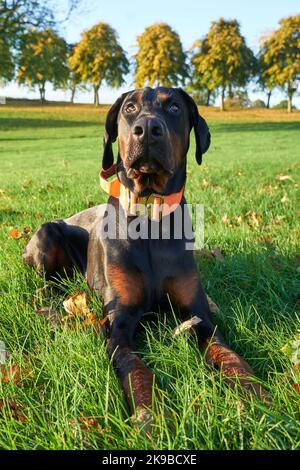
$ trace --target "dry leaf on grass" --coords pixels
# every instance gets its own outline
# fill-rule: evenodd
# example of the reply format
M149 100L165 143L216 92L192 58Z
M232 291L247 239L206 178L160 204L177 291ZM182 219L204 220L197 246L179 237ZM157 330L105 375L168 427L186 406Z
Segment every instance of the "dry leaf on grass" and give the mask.
M27 239L30 233L31 233L31 229L28 227L24 227L22 232L21 232L17 229L13 229L9 231L8 236L11 238L16 239L18 240L23 238Z
M280 202L281 200L281 203L285 203L289 201L289 199L286 194L281 198Z
M0 378L3 383L14 383L19 386L22 380L22 379L27 378L32 375L33 375L33 371L28 371L30 370L23 369L18 366L14 364L10 364L12 365L0 365Z
M23 423L27 421L27 417L25 415L21 410L21 406L11 399L1 399L0 402L0 411L4 410L5 408L9 409L12 413L12 416L18 421Z
M70 296L64 301L63 302L63 306L68 315L69 316L63 318L66 319L69 317L74 317L85 318L91 312L87 304L88 298L87 294L85 292L81 293L82 292L78 292Z
M10 230L8 234L10 238L17 239L23 238L22 237L22 236L21 232L17 229L14 229Z
M207 179L203 179L202 185L205 189L206 188L209 186L209 183Z
M222 223L226 225L231 226L231 224L230 220L227 215L226 212L222 217L221 219Z
M83 326L86 327L92 325L97 332L100 328L106 321L106 319L99 320L96 316L90 309L88 305L89 297L85 292L78 292L73 295L67 298L63 303L64 308L68 315L64 316L62 320L67 321L78 318L83 320Z
M219 308L207 294L206 296L208 301L210 312L215 314L220 313L220 309Z
M173 335L174 337L180 334L184 331L190 330L193 326L198 324L202 321L198 316L194 316L190 319L185 321L176 327L173 331Z
M280 174L276 176L276 180L277 179L280 181L292 181L292 182L294 181L292 177L289 175L284 175Z

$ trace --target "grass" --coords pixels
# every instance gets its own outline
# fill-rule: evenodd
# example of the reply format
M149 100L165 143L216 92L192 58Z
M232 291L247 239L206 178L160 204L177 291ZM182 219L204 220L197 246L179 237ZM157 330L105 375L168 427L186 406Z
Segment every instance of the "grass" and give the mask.
M299 396L294 385L300 377L280 348L294 337L299 327L300 262L299 253L299 155L300 112L290 116L280 111L252 111L220 113L214 110L203 110L212 131L212 145L199 168L193 158L194 142L190 149L186 194L188 201L205 205L205 246L211 248L217 244L225 254L225 263L196 254L206 291L221 308L214 318L230 345L250 363L273 397L274 407L268 410L253 400L242 402L236 390L228 390L219 375L206 367L193 339L185 334L172 338L174 319L161 316L158 322L146 325L136 344L145 362L155 373L165 394L166 406L173 417L175 433L171 435L158 410L154 440L149 439L132 426L118 381L106 354L102 337L80 323L55 327L34 311L37 306L50 306L63 315L62 301L67 294L88 289L80 277L65 282L61 293L48 289L41 300L36 290L45 286L45 281L32 270L22 265L21 254L27 240L9 238L10 229L36 228L45 221L64 217L107 200L98 185L98 173L101 157L105 107L98 110L88 106L58 107L1 106L0 125L1 190L0 195L0 260L1 264L0 337L11 355L9 361L23 370L20 381L0 382L0 448L5 449L154 449L300 449ZM93 298L94 311L101 317L100 301ZM19 408L9 405L11 399ZM277 175L290 176L280 180Z

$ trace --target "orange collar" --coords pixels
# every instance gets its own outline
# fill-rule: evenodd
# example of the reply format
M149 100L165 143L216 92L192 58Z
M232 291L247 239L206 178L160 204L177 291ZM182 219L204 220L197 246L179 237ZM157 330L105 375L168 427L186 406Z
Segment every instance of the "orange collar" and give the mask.
M184 192L184 185L179 192L167 195L162 195L153 193L144 197L138 197L120 182L117 175L117 167L115 163L107 170L102 169L99 174L100 178L100 184L102 189L111 196L118 198L122 207L127 215L135 216L146 215L151 219L155 221L161 220L161 217L168 215L174 211L180 203Z

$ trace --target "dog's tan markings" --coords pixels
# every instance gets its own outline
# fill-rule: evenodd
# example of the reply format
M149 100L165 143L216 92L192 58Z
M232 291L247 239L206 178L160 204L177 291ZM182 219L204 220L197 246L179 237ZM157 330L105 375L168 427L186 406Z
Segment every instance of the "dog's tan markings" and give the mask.
M152 404L154 377L152 373L148 370L140 359L141 358L136 357L134 367L124 380L123 385L126 397L131 410L133 412L135 408L146 407L151 408Z
M125 306L135 306L139 304L143 301L144 295L144 283L143 274L141 273L126 270L121 266L110 264L107 267L107 273L110 284L115 291L119 299L121 304Z
M238 354L226 347L216 342L211 338L206 342L205 349L205 358L207 363L211 365L217 366L220 370L225 381L229 385L233 387L235 386L237 380L240 385L244 388L246 392L254 394L258 399L262 401L267 405L271 405L272 401L269 395L258 382L251 367Z
M178 305L180 307L188 307L192 303L195 298L197 294L197 290L199 281L197 273L193 271L181 277L169 277L165 279L164 286L165 291L169 296L171 301Z

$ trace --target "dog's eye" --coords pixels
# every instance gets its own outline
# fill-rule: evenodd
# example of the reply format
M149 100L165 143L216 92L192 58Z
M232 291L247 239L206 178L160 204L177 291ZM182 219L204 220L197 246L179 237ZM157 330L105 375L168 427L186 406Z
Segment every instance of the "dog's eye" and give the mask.
M169 108L169 110L170 112L175 114L178 113L179 109L180 111L180 106L176 103L172 103Z
M137 108L136 107L133 103L128 103L125 107L125 112L127 113L131 113L135 112Z

